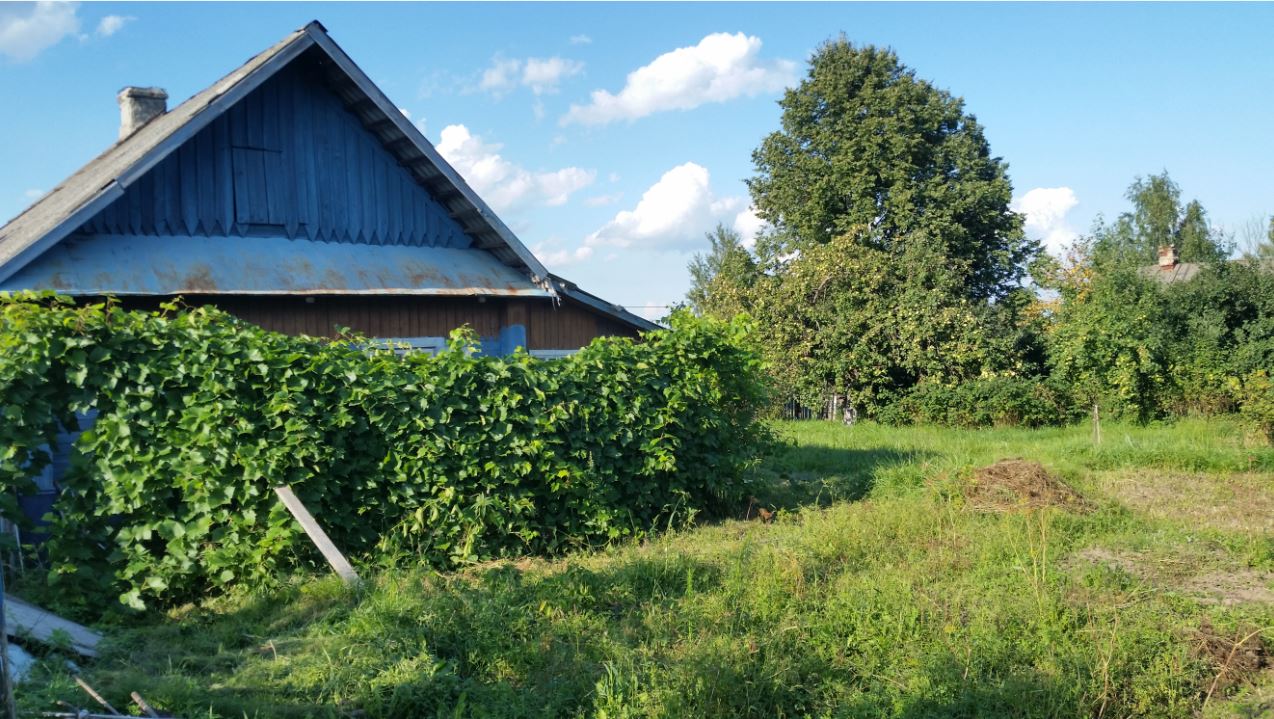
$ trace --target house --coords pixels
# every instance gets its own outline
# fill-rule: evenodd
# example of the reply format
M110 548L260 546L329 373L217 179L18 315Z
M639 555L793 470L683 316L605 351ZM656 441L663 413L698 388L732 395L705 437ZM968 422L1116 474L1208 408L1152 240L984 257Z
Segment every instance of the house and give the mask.
M439 348L451 330L468 324L480 333L484 351L505 355L520 346L543 358L569 354L601 335L635 336L658 326L551 274L336 43L315 21L288 36L169 112L161 89L129 87L120 92L121 123L119 141L0 229L0 290L53 290L89 301L112 295L126 308L151 309L178 296L191 305L211 304L244 320L283 333L333 337L340 327L427 351ZM36 481L41 492L21 499L26 514L37 520L51 508L76 435L63 432L50 452L53 462Z
M369 337L397 340L425 350L438 347L452 329L468 324L480 333L484 350L503 355L520 346L546 357L568 353L603 335L636 336L657 326L552 275L317 23L312 21L169 112L161 89L129 87L120 92L121 122L119 141L0 229L0 290L51 289L88 300L113 295L127 308L149 309L178 296L193 305L212 304L244 320L278 332L331 337L343 326Z
M1177 248L1172 245L1158 247L1157 264L1141 267L1140 272L1142 276L1156 281L1162 284L1171 284L1192 281L1202 270L1207 263L1180 262ZM1241 264L1255 264L1258 271L1274 273L1274 260L1260 260L1246 257L1228 261Z

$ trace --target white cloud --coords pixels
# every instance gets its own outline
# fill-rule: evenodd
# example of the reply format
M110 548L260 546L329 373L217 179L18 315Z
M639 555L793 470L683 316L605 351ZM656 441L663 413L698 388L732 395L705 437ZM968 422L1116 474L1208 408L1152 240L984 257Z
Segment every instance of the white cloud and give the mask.
M556 248L549 244L542 243L532 248L533 254L547 267L553 268L577 263L591 258L594 252L593 247L581 246L573 250Z
M680 48L661 55L647 65L628 74L625 85L616 95L602 89L594 91L588 105L572 105L560 124L600 125L619 120L632 120L662 111L691 109L704 104L777 91L796 81L796 63L786 60L763 61L758 57L762 43L759 38L742 34L717 33L706 36L696 46Z
M1011 203L1014 211L1024 214L1026 218L1024 225L1028 235L1041 241L1049 252L1060 257L1079 235L1067 220L1068 213L1078 205L1078 199L1070 187L1057 187L1055 188L1034 188Z
M570 37L569 42L573 45L587 45L593 42L591 37L585 34L578 34Z
M619 182L621 178L619 174L615 172L611 172L608 176L608 180L613 183Z
M533 172L503 158L499 153L501 145L484 143L480 137L472 134L465 125L457 124L443 128L437 149L460 173L479 195L498 211L509 210L532 204L555 206L565 204L573 193L593 183L596 172L575 167L568 167L553 171Z
M516 87L521 66L521 61L516 59L505 59L498 56L492 60L492 65L483 71L479 89L499 95Z
M733 222L733 229L739 234L743 246L750 249L755 246L757 235L768 227L768 223L757 215L754 207L750 206L736 215Z
M693 162L687 162L668 171L647 190L634 208L617 213L613 219L585 238L584 247L613 246L623 248L638 246L653 249L690 249L702 243L704 235L715 223L738 217L745 201L737 197L717 198L711 190L709 170Z
M622 199L623 193L619 192L615 193L593 196L588 198L584 201L587 206L593 207L611 205Z
M497 55L490 66L483 71L479 85L479 89L497 96L502 95L520 86L528 88L536 95L556 93L563 79L581 73L585 67L582 62L556 56L547 58L506 58Z
M40 189L29 189L24 192L24 196L27 200L34 201L39 199L46 194L44 190Z
M650 321L656 322L664 317L668 312L670 305L653 300L649 300L641 306L628 309L634 313Z
M52 2L43 0L32 4L24 3L0 4L0 54L15 62L31 61L44 50L56 44L66 37L79 33L80 21L77 15L78 4L71 2Z
M409 110L405 108L399 107L398 110L402 114L409 120L413 117Z
M556 92L561 81L568 77L576 75L583 71L584 66L582 62L556 57L548 58L528 58L523 66L522 79L522 84L530 88L537 95Z
M128 23L137 18L130 16L108 15L101 18L94 33L100 37L110 37L120 30Z

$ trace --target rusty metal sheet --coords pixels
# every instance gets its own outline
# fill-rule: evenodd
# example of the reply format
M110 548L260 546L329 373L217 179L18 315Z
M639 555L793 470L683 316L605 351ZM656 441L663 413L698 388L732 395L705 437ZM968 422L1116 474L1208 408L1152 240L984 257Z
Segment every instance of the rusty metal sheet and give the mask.
M465 296L469 295L550 297L550 293L533 283L527 275L505 264L490 253L479 249L329 243L271 237L106 236L68 237L22 270L0 283L0 290L51 289L70 295L314 295L335 294Z

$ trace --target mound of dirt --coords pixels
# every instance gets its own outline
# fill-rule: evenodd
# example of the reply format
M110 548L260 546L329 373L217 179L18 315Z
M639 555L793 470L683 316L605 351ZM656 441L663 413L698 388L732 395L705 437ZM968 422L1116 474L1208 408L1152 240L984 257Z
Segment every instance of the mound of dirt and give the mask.
M1271 666L1271 657L1259 629L1242 631L1233 636L1218 633L1205 617L1195 636L1195 654L1209 661L1217 671L1207 690L1208 697L1236 686L1251 683L1261 671Z
M1006 459L976 470L965 491L965 495L970 507L980 511L1001 512L1040 509L1047 507L1056 507L1077 511L1087 511L1091 506L1080 495L1037 462L1018 459Z

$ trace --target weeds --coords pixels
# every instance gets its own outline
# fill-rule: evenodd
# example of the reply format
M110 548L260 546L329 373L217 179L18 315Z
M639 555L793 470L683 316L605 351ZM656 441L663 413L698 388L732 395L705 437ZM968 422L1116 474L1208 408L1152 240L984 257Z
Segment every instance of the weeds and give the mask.
M1198 650L1198 629L1209 621L1238 659L1256 640L1241 641L1253 628L1274 626L1274 606L1256 601L1210 602L1188 590L1189 578L1226 572L1274 570L1274 544L1267 534L1220 522L1204 523L1182 503L1127 504L1120 483L1163 473L1188 472L1198 491L1228 502L1268 501L1274 451L1250 445L1239 427L1221 419L1139 428L1107 423L1103 446L1093 447L1086 428L967 431L812 423L780 425L789 445L761 468L756 500L777 512L774 522L730 521L554 560L499 561L448 574L406 563L368 571L367 588L354 593L332 579L299 577L275 590L232 595L110 630L104 656L85 672L112 703L134 689L173 714L212 717L341 717L359 709L367 717L900 717L1193 717L1204 708L1213 716L1235 695L1259 707L1267 695L1245 687L1265 674L1237 675ZM970 512L959 489L974 470L1012 456L1037 461L1082 496L1087 512L1058 507L996 513ZM23 706L42 710L65 688L64 671L45 661L44 679L23 686ZM1219 491L1243 472L1243 492Z

